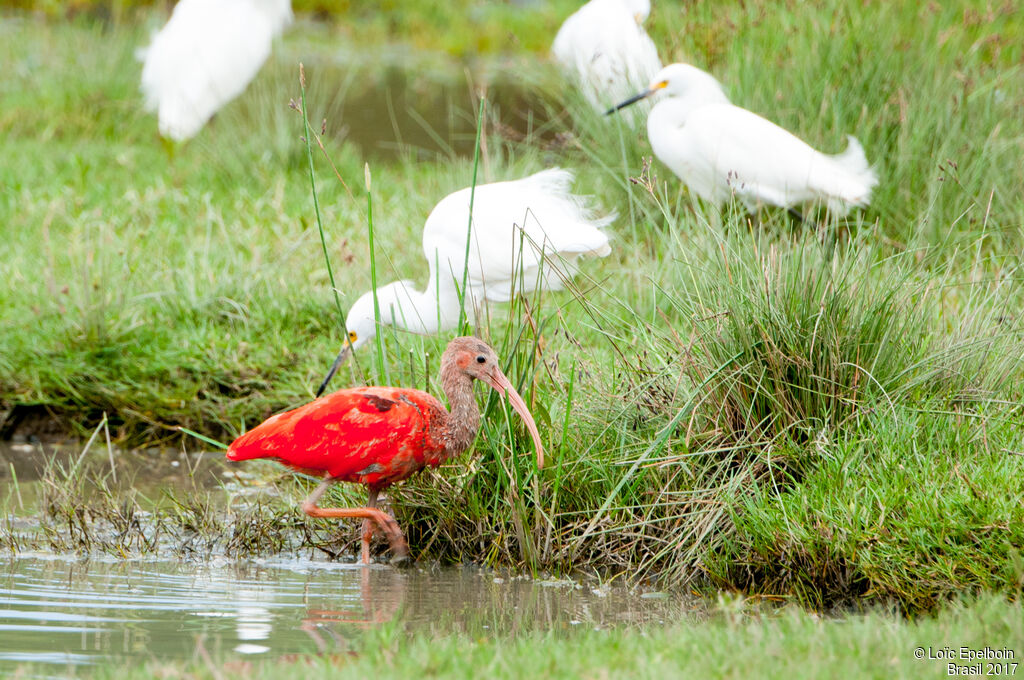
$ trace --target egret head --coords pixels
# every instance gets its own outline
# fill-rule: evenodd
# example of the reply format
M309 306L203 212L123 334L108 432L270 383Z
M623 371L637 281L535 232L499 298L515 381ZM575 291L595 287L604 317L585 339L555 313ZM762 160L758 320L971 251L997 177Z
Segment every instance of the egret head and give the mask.
M346 318L346 335L343 352L357 349L373 338L377 331L374 309L374 296L373 291L368 291L358 298L351 307ZM385 308L384 301L378 295L378 302L381 314L381 323L387 323L391 317Z
M323 393L327 385L340 365L346 361L350 354L375 337L378 330L378 323L375 316L374 291L368 291L358 298L351 307L346 318L346 335L341 349L317 392L318 397ZM376 289L377 307L380 313L379 325L390 325L395 320L400 321L405 318L402 304L403 294L407 299L411 281L397 281Z
M653 90L663 90L668 97L689 95L697 91L707 94L716 93L727 101L720 83L709 73L689 64L677 63L666 66L654 76L649 87Z
M647 89L620 103L607 111L605 115L609 115L623 108L663 91L669 97L680 97L698 93L702 99L709 101L729 102L717 80L707 72L688 64L676 63L666 66L653 77Z

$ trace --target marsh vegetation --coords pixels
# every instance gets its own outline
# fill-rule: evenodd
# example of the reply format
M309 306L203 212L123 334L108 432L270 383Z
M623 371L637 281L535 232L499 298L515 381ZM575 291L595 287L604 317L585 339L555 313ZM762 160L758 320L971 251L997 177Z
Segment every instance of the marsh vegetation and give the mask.
M665 59L697 62L727 84L732 100L798 133L818 148L839 151L845 132L857 134L882 178L870 208L841 221L819 213L819 228L794 224L784 212L764 211L755 225L735 206L719 212L693 199L651 155L644 131L600 116L565 88L542 54L571 3L479 10L455 2L450 13L412 12L391 22L365 12L297 22L249 90L169 158L139 104L133 52L159 17L127 6L61 21L8 12L0 19L4 145L0 166L0 209L5 246L0 262L0 393L4 434L22 442L109 435L115 444L200 448L179 426L226 441L274 412L309 401L344 334L320 251L300 117L287 103L298 98L298 62L308 71L308 111L326 147L314 156L319 202L342 307L370 288L364 163L372 171L376 275L384 280L427 276L418 241L422 222L438 199L471 183L478 97L485 90L480 182L516 178L556 164L576 170L576 189L617 214L611 256L587 263L569 290L491 307L474 327L497 351L540 424L550 461L538 474L525 435L489 396L484 427L470 455L391 490L388 501L420 559L506 566L536 574L584 570L709 591L721 588L824 607L883 602L917 614L967 592L1018 596L1024 580L1024 404L1021 254L1024 243L1024 15L1011 3L855 3L827 0L815 3L656 3L649 25ZM358 536L300 516L292 509L312 483L268 465L258 473L280 490L224 514L224 487L166 487L167 503L152 505L106 485L106 472L86 476L55 465L37 507L39 525L0 524L2 548L144 553L157 547L144 527L164 522L163 537L196 531L196 550L241 556L326 549L348 555ZM369 351L345 368L334 384L381 383L437 390L437 362L447 339L386 331L381 362ZM770 624L779 636L820 630L805 616ZM11 476L0 499L7 516L26 512ZM982 605L954 616L1005 616L1005 604ZM339 503L358 500L361 490L337 490ZM658 642L635 636L637 654Z

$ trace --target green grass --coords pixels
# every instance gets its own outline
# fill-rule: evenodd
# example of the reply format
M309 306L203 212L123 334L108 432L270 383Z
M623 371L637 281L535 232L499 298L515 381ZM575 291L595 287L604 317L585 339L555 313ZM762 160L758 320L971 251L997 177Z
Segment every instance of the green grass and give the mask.
M140 105L133 51L158 17L143 13L103 24L87 17L59 24L11 14L0 22L5 153L0 161L0 213L6 246L0 266L0 402L12 417L52 414L67 430L87 435L106 414L115 437L127 443L177 441L180 426L226 440L272 413L309 400L343 339L313 209L301 115L287 106L299 97L297 62L306 64L310 122L327 119L325 144L342 182L313 147L321 219L343 309L371 285L363 163L372 170L375 278L424 280L427 269L418 244L421 224L438 199L472 182L476 106L458 54L502 53L472 62L474 84L493 78L479 162L480 182L514 178L557 163L578 171L577 188L618 214L611 257L586 263L572 290L493 308L476 331L491 341L538 419L550 456L548 469L535 473L524 434L489 395L483 428L473 453L392 490L391 506L420 556L514 564L530 570L608 569L694 587L722 587L789 597L818 606L851 601L895 601L908 610L928 609L957 592L994 590L1015 596L1021 588L1022 356L1020 253L1024 244L1023 14L978 3L864 5L831 0L797 7L765 2L687 6L656 2L650 26L666 60L688 58L721 78L735 102L767 116L825 150L839 150L847 132L860 138L882 179L871 207L843 222L827 219L819 234L769 210L755 229L734 209L719 212L693 199L651 155L644 134L589 111L538 58L564 14L497 7L452 18L427 11L375 16L356 9L328 23L301 22L288 33L255 83L195 138L168 158ZM334 386L373 382L437 389L437 359L447 340L386 331L381 355L372 350L336 376ZM502 133L516 112L497 84L505 82L533 103L533 117L518 134ZM429 125L402 124L397 145L378 146L409 109L445 111ZM301 479L268 512L277 517L307 491ZM530 38L484 48L473 41L501 32ZM385 36L422 49L368 50ZM397 102L380 93L396 81L409 96ZM338 500L354 502L363 492L349 488Z
M1024 497L1018 483L1019 465L1000 440L983 441L985 422L981 417L968 427L955 426L960 414L933 412L901 413L897 424L875 413L868 417L875 422L857 440L817 441L820 463L787 493L777 496L772 480L763 482L730 509L737 531L709 563L719 582L757 587L762 593L793 594L819 607L835 601L853 601L859 597L882 597L902 601L909 609L927 609L955 593L1003 589L1019 595L1024 583L1021 523L1024 518ZM976 455L962 457L954 452L975 449Z
M484 674L494 678L544 677L549 678L655 678L678 677L731 678L831 678L839 668L844 678L896 678L945 677L950 661L915 657L915 649L934 656L942 649L1011 649L1019 665L1024 636L1021 606L989 598L968 604L951 605L936 616L910 622L881 613L827 619L796 610L766 615L744 615L742 603L726 604L709 622L677 624L660 629L523 635L510 639L472 638L462 635L405 634L393 626L374 629L347 642L350 647L321 658L303 657L273 662L233 661L215 666L197 661L187 665L153 662L134 667L106 666L89 673L90 677L236 678L304 678L323 673L335 678L403 678L407 677L462 678ZM975 662L953 660L963 667Z

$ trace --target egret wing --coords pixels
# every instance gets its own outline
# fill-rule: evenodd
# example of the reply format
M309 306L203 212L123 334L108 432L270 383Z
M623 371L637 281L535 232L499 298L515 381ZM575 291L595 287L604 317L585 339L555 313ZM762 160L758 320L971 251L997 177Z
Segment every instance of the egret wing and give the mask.
M572 172L555 168L518 180L477 186L473 204L473 220L468 259L466 246L469 212L470 190L466 189L453 193L440 202L428 218L423 235L424 254L431 268L431 281L437 276L441 284L454 282L461 286L465 266L468 262L467 281L477 298L501 301L509 299L516 289L536 285L541 263L545 259L554 267L560 259L573 260L581 254L607 255L610 250L607 235L602 230L615 216L594 219L583 198L571 194ZM554 281L544 280L548 288L554 285Z
M684 126L686 144L692 148L689 154L702 171L712 173L717 181L717 200L723 199L726 192L734 193L749 204L766 203L783 206L806 197L825 156L786 130L747 110L729 105L712 105L698 108L688 117Z

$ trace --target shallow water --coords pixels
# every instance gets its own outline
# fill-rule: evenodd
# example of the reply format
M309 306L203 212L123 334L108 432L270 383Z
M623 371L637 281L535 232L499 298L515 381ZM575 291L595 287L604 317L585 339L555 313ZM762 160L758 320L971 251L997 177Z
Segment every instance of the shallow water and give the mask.
M88 558L26 551L0 552L0 677L30 663L37 677L50 677L77 668L119 660L218 660L226 663L296 654L343 654L359 647L359 637L371 626L396 625L410 631L463 632L475 638L510 635L537 630L564 633L575 629L666 623L701 611L700 601L608 586L597 581L541 580L511 576L478 567L438 568L425 563L403 571L382 564L368 567L316 559L317 551L290 552L288 557L231 560L201 552L202 561L179 560L180 550L157 548L151 557L118 558L114 547ZM246 467L226 465L220 452L200 453L163 449L128 451L95 446L22 443L0 446L0 534L38 531L37 511L47 486L69 479L82 479L81 494L109 494L113 499L130 498L141 505L158 506L172 489L178 493L209 490L211 498L237 498L251 491L261 495L273 490L244 477Z
M265 118L267 109L295 96L296 64L303 62L307 85L307 101L313 125L321 128L327 139L344 139L355 146L361 159L384 163L406 156L419 160L473 158L476 142L477 119L480 93L487 97L487 132L497 132L514 141L530 136L538 144L555 142L551 118L565 106L562 98L552 99L533 61L529 76L515 59L492 57L465 59L393 45L382 45L371 56L360 50L349 50L319 24L302 22L291 33L291 39L282 44L245 97L239 103L237 113L258 121ZM308 40L324 40L322 48L312 53L308 50Z
M476 113L472 86L462 73L430 73L428 77L399 68L389 68L375 75L373 87L351 88L342 104L327 112L327 131L339 135L343 130L346 139L356 145L364 157L387 159L409 153L416 157L472 157L476 138ZM498 73L489 84L488 93L489 111L505 134L518 138L537 133L546 117L541 103L507 73Z
M597 584L510 578L479 568L415 568L403 570L377 565L367 567L300 560L260 560L237 562L215 559L205 563L182 563L168 560L102 561L36 555L0 558L0 676L30 662L43 673L119 659L192 659L209 657L223 660L279 657L288 654L346 653L368 627L387 624L436 633L463 632L475 638L509 635L536 630L563 632L576 629L666 623L694 613L694 601Z
M83 493L109 493L120 496L130 493L142 507L152 507L164 501L168 489L193 492L216 488L239 477L252 475L249 471L227 464L221 452L189 452L171 449L121 449L95 443L87 450L81 442L56 443L0 442L0 508L21 516L36 506L47 480L60 483L69 478L89 480L83 487Z

